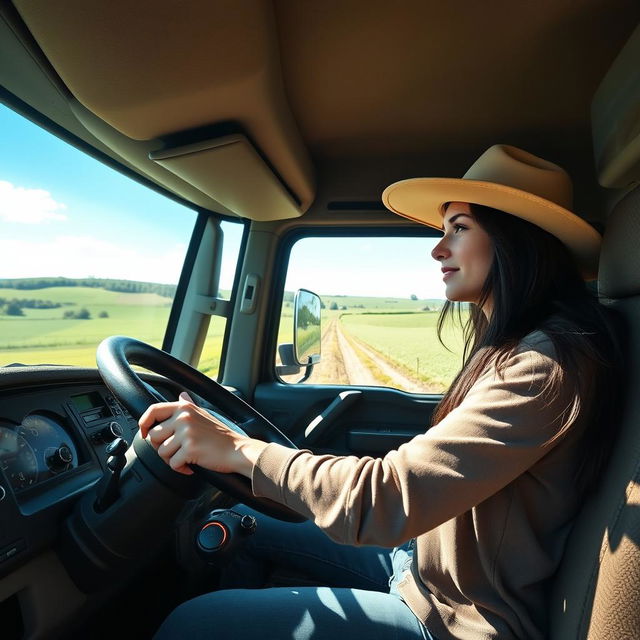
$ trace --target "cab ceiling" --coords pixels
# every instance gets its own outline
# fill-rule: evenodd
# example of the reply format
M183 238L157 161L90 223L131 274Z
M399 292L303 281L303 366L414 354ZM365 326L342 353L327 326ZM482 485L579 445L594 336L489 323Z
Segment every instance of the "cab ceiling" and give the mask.
M273 0L192 0L182 3L158 0L36 2L16 0L14 5L73 100L145 151L140 158L189 132L205 131L214 124L233 121L244 129L279 176L307 207L313 197L315 173L324 191L333 173L325 168L353 166L365 183L371 166L390 166L381 181L418 167L441 172L463 169L487 146L499 141L522 145L537 153L554 148L556 160L588 173L590 146L590 103L599 82L640 19L638 0L540 0L536 2L443 0ZM377 177L369 181L371 190L379 194ZM144 173L143 160L128 159ZM101 138L98 126L92 133Z
M636 0L562 0L512 1L426 0L389 2L385 0L300 2L286 0L275 2L284 76L289 100L305 140L313 153L331 156L374 154L393 155L488 143L513 135L531 140L540 135L547 137L588 129L591 98L608 67L640 19L640 3Z

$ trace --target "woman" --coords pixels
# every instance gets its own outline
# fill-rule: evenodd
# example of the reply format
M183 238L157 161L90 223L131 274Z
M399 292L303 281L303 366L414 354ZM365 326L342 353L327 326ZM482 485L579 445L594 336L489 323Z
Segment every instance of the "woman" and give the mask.
M232 432L182 396L179 402L154 405L141 417L140 426L165 461L178 471L191 474L189 464L249 476L255 494L277 500L304 514L317 525L265 524L267 543L257 533L254 552L285 559L296 554L309 560L307 570L317 581L323 578L317 567L324 561L336 566L326 577L335 588L286 588L251 591L219 591L196 599L178 608L161 627L158 637L256 637L328 638L339 633L386 638L535 639L547 634L546 595L578 507L606 461L615 421L614 370L620 360L602 308L589 293L580 275L592 277L596 269L600 237L594 229L570 211L571 185L567 174L555 165L513 147L496 145L483 154L462 179L422 178L392 184L383 194L384 203L394 212L445 231L431 256L441 263L449 313L454 302L471 303L464 366L435 412L432 428L381 459L321 456L247 438ZM217 636L216 624L229 624L229 615L238 627L224 627Z

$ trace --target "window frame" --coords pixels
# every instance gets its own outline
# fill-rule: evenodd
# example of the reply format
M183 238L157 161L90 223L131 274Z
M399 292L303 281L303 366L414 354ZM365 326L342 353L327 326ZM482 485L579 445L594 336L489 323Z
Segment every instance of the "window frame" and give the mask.
M291 389L301 386L283 381L277 376L275 369L275 359L277 348L278 329L284 296L284 291L289 265L291 251L296 242L304 238L311 237L317 238L328 237L380 237L437 238L443 235L442 231L424 225L413 227L392 225L388 226L377 226L363 224L344 226L333 225L327 226L302 226L294 228L284 234L277 248L275 259L275 265L270 294L273 304L265 326L265 347L262 361L260 377L260 381L284 385Z
M229 312L227 316L218 372L217 381L220 382L224 379L224 374L230 336L233 322L236 317L236 301L238 292L240 288L241 277L248 240L250 228L250 224L248 220L239 218L233 218L225 216L220 216L221 220L240 222L243 226L242 238L240 245L228 308Z
M178 325L185 310L185 303L188 289L193 275L193 271L207 225L212 218L220 223L225 221L242 226L242 234L229 301L225 301L226 313L210 313L205 334L209 327L211 317L216 315L226 319L218 372L216 380L219 381L223 379L230 332L234 317L234 310L247 243L250 225L245 219L213 213L205 209L198 209L198 215L184 262L166 329L162 350L172 354ZM224 251L224 236L220 250ZM203 356L202 352L198 356L198 362ZM191 357L195 356L192 349Z

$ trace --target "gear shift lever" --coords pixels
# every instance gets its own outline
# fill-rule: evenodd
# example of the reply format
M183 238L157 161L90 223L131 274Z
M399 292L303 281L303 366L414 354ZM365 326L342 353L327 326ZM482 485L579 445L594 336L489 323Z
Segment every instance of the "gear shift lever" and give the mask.
M126 464L126 458L125 454L128 447L127 443L123 438L119 437L114 440L106 447L106 451L109 456L107 460L106 467L103 477L96 486L97 497L94 503L95 512L102 513L108 509L117 499L119 495L119 485L121 472Z

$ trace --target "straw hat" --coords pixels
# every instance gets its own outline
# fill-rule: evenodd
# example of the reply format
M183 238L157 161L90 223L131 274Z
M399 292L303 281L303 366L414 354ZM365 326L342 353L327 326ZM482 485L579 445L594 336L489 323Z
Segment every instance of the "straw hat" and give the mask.
M601 236L592 226L572 212L572 185L570 177L561 167L515 147L495 144L482 154L461 179L447 178L415 178L396 182L385 189L381 197L385 206L397 214L441 230L445 204L449 202L467 202L491 207L522 218L549 232L566 245L573 255L585 279L596 278Z

